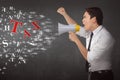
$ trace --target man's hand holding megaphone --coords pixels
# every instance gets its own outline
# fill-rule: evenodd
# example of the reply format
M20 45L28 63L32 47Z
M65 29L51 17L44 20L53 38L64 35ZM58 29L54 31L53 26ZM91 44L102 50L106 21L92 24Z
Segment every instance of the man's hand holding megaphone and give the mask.
M80 41L76 34L75 33L70 31L69 34L69 39L74 42L77 43Z

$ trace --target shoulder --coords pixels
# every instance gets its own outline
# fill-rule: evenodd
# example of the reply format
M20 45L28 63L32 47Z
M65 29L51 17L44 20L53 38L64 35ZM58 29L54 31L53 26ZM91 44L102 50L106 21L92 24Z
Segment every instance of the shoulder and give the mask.
M112 37L111 33L103 26L102 27L102 28L100 32L100 35L104 37Z
M100 35L103 40L104 38L104 41L110 41L111 42L112 41L113 43L114 39L110 32L103 26L101 32L100 30Z

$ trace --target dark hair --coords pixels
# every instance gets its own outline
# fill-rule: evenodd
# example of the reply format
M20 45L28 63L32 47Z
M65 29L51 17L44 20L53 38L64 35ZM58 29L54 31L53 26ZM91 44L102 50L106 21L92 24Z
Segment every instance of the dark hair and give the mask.
M97 7L89 7L91 8L86 8L86 11L89 13L90 17L91 18L96 17L97 23L100 25L102 25L103 21L103 13L101 9Z

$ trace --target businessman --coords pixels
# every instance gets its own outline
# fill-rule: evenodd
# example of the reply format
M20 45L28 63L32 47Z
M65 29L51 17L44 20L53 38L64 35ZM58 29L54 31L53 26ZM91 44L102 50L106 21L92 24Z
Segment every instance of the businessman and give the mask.
M75 33L73 32L69 32L69 39L75 43L83 56L86 61L86 66L88 73L88 80L113 80L113 76L111 60L111 55L113 46L115 41L114 40L112 36L104 26L102 25L103 21L103 14L100 8L96 7L89 7L91 8L86 8L84 13L83 16L82 22L84 26L85 27L80 26L80 30L79 31ZM79 26L79 25L71 18L63 7L59 7L61 8L58 8L57 12L63 16L69 25L74 24L72 25ZM82 37L86 38L86 47L85 47L77 36L78 35Z

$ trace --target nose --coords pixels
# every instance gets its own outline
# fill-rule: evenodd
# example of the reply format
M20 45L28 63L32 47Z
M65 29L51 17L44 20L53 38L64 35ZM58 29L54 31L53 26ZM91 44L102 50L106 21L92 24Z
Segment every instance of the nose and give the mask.
M83 25L85 21L84 20L83 18L82 21Z

